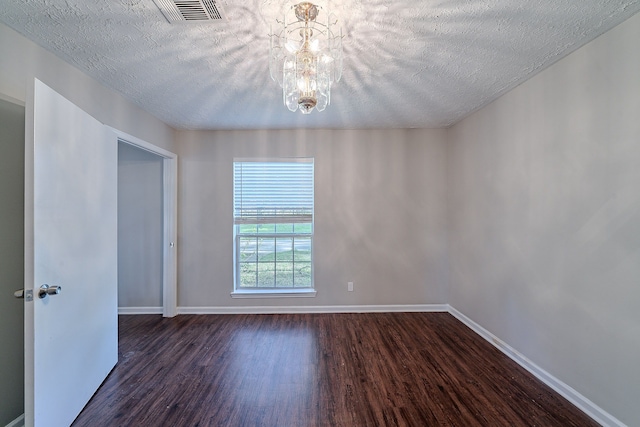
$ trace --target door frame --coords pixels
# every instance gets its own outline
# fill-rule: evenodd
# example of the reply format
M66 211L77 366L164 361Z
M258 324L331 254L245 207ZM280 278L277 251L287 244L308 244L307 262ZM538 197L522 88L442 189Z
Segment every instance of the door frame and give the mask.
M26 103L22 101L0 92L0 100L19 107L23 108L23 117L26 127ZM24 410L24 390L22 396L22 413L18 415L15 419L9 422L6 427L16 427L23 426L25 417ZM22 352L22 358L21 366L16 367L23 370L22 380L22 384L24 384L24 341L20 349ZM20 317L20 322L24 322L24 311L25 309L23 300L21 300L22 307ZM22 283L17 282L14 287L5 289L5 290L9 289L16 290L20 287L24 288L24 282ZM22 141L22 144L17 148L21 148L24 153L25 141ZM2 342L1 345L13 345L16 343L8 342ZM21 254L23 263L22 269L24 275L24 252ZM14 297L10 294L6 294L1 296L4 298ZM22 165L23 171L22 171L25 176L25 164ZM22 335L24 339L24 327L23 326ZM24 231L23 229L22 239L24 240ZM23 225L24 223L24 212L23 214ZM24 202L23 204L23 210L24 208ZM13 328L16 325L12 325ZM24 194L24 187L23 189L22 188Z
M114 128L107 125L115 134L118 141L159 156L163 159L163 274L162 295L163 293L162 312L163 317L173 317L177 315L177 178L178 158L176 154Z

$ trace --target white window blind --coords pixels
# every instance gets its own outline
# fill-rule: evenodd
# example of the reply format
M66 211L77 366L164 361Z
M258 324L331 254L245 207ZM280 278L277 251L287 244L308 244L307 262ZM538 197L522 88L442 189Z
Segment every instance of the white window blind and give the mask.
M313 159L296 159L292 161L234 161L234 224L260 224L297 223L312 222L314 195L313 191L314 169Z

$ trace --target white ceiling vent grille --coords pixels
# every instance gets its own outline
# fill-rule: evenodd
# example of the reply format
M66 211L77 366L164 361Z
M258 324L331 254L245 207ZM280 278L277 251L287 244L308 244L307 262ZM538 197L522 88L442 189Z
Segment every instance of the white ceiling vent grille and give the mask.
M153 0L158 7L169 22L182 22L187 21L191 22L208 21L226 21L227 17L219 1L213 0Z

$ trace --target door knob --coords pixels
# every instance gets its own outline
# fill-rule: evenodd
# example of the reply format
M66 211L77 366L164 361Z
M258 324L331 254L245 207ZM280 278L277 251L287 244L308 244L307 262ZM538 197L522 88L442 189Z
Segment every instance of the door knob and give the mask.
M19 289L14 292L14 297L17 298L21 299L24 298L24 289Z
M40 288L38 294L39 298L42 299L46 297L48 295L56 295L60 293L61 291L61 286L43 284Z

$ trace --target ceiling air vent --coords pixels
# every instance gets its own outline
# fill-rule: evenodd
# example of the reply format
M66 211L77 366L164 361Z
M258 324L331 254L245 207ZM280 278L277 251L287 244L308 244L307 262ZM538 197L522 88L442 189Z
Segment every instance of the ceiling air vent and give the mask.
M182 22L186 21L190 22L209 21L226 21L227 17L219 1L213 0L153 0L162 12L166 19L170 22Z

